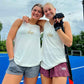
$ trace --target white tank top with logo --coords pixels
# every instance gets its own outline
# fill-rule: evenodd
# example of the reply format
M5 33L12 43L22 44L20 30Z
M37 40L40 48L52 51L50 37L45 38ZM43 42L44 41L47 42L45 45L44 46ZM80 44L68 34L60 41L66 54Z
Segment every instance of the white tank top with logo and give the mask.
M55 30L53 26L54 25L52 25L47 21L44 26L44 33L43 37L42 52L42 56L41 67L47 70L52 68L61 63L66 62L65 51L64 45L60 38L58 34Z
M19 29L18 30L16 36L14 40L15 45L14 46L14 60L16 64L22 66L26 67L30 67L39 65L41 60L40 49L40 27L37 25L32 25L28 23L23 23Z

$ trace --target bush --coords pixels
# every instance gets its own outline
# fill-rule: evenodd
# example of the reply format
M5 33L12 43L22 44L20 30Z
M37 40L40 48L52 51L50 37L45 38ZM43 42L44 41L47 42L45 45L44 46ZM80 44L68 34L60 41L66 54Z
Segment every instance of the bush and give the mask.
M0 41L0 51L4 51L2 52L7 51L6 46L6 40L4 41Z

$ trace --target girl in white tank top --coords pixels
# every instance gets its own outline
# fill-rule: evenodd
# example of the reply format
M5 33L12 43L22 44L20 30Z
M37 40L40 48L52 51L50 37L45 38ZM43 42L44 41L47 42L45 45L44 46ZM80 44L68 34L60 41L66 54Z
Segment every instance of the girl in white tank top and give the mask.
M39 21L39 23L37 24L41 25L41 28L42 26L44 31L43 34L44 32L43 36L42 51L42 55L41 68L42 66L40 73L41 73L42 83L45 84L66 84L67 78L68 74L67 69L67 68L63 67L63 71L64 70L66 69L66 73L65 71L64 74L67 74L66 76L59 76L58 74L57 78L56 76L52 76L53 77L51 78L50 78L51 76L48 75L51 75L55 73L59 73L60 74L61 73L60 69L57 69L57 66L62 67L58 65L62 64L60 63L65 63L66 61L65 51L64 46L65 45L69 47L72 45L72 35L70 26L68 22L66 21L65 20L63 24L65 32L65 33L63 32L61 28L59 28L56 32L55 30L54 26L53 28L54 22L53 18L56 12L56 10L52 4L48 3L47 2L44 6L43 10L44 10L45 17L49 19L49 21L43 20L45 21ZM57 19L58 22L61 22L59 21L63 19L61 18L62 19ZM55 71L59 70L58 71L58 72ZM67 67L67 65L65 66Z
M31 13L31 17L29 23L24 23L22 19L17 19L13 24L9 32L7 39L7 44L6 42L8 54L9 56L9 60L14 59L14 61L10 62L8 69L8 71L5 76L2 84L19 84L23 76L24 76L24 80L25 84L36 84L37 77L39 73L39 68L41 67L39 67L41 59L40 50L40 27L36 24L39 19L43 16L43 10L42 5L38 4L37 4L33 6ZM13 45L13 39L14 41L14 48Z

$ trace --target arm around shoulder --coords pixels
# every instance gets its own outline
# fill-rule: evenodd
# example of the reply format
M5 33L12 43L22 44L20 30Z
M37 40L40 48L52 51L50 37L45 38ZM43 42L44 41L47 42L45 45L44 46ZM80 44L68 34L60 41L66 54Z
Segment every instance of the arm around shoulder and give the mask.
M39 20L37 23L40 27L41 32L45 31L44 30L44 25L46 21L47 20Z

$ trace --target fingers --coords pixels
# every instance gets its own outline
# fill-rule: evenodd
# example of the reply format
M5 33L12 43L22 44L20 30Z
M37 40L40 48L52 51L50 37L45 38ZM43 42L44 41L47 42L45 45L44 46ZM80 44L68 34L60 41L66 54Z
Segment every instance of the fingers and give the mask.
M29 23L29 17L25 16L23 16L22 19L24 22Z
M53 20L55 21L53 22L57 23L58 22L59 24L62 19L57 18Z

